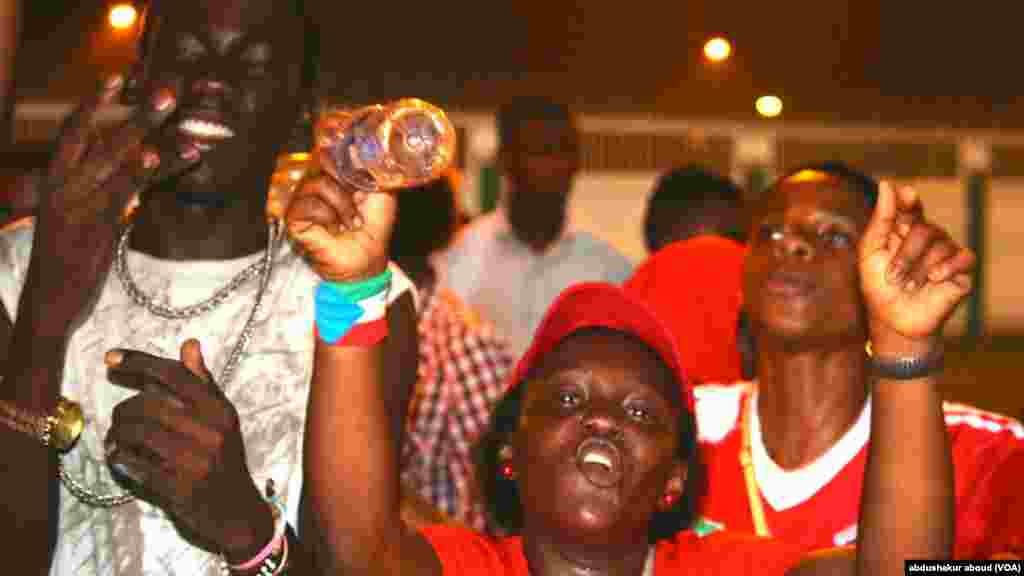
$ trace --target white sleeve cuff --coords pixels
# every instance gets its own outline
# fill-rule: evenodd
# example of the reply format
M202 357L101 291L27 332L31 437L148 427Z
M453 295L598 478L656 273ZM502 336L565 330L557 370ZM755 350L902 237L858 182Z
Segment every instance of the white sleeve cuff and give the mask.
M413 283L403 271L393 262L389 262L389 268L392 274L391 286L388 295L387 303L389 306L405 292L408 291L412 294L415 308L419 310L419 300L418 293Z

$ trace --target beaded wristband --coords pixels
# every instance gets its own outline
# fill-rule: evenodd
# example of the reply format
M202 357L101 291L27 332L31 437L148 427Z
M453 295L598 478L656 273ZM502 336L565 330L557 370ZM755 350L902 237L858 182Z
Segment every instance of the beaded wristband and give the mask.
M226 558L222 558L222 574L243 573L259 569L262 575L262 569L268 565L273 565L272 570L278 566L279 561L277 557L281 555L283 543L286 539L287 522L285 518L285 512L282 506L275 500L268 500L274 519L274 534L270 541L251 559L241 564L232 565L227 562Z

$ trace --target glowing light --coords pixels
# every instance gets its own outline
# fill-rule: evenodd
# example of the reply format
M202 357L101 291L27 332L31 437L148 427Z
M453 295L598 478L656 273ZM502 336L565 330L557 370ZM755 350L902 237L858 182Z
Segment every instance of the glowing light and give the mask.
M134 25L138 15L136 9L130 4L122 3L114 6L110 9L109 16L110 25L115 29L122 30L130 28Z
M782 111L783 106L780 98L770 95L762 96L756 100L755 107L757 111L761 116L769 118L778 116Z
M713 62L720 62L726 60L731 54L731 45L727 40L721 37L714 37L707 41L704 47L704 54L706 58Z
M788 182L796 183L811 182L818 182L827 180L833 178L828 173L812 169L804 169L790 176L785 180Z

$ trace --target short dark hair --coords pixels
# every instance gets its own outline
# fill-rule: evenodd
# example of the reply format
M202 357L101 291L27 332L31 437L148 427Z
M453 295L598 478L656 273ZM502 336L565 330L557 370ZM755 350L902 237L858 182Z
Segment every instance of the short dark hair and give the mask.
M742 193L739 187L726 178L706 167L694 164L690 164L664 173L659 177L648 199L644 222L645 243L649 252L657 251L662 240L674 228L682 224L695 230L706 221L713 221L720 215L730 212L734 213L736 226L741 227L740 218L742 214ZM742 229L720 231L723 235L742 242L744 235Z
M863 195L869 211L873 210L877 203L879 192L879 185L877 181L865 173L841 161L825 161L805 164L787 172L779 181L780 182L802 171L817 171L831 175L839 179L846 187Z
M517 385L506 393L496 406L492 415L490 427L476 446L476 465L479 482L489 515L489 520L509 534L518 534L522 527L522 506L517 482L503 477L500 473L500 453L503 447L509 444L518 427L526 385L535 374L530 373ZM648 534L649 543L671 538L692 524L704 491L704 470L697 447L696 421L693 412L681 409L677 453L679 458L688 463L683 498L668 512L657 510L651 518Z
M514 145L518 138L518 132L525 123L532 121L543 121L561 125L571 126L573 121L572 114L566 105L547 98L537 97L522 97L513 100L501 106L498 111L497 120L500 147L504 148Z
M445 247L455 231L456 211L454 192L448 178L443 177L421 186L402 190L397 193L397 219L390 242L390 253L400 268L419 271L427 265L430 254Z

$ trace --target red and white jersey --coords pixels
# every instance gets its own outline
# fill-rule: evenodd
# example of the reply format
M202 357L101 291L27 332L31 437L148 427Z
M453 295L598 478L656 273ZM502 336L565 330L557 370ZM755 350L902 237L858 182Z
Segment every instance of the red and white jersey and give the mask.
M943 403L955 470L956 532L956 558L987 558L1000 555L1024 556L1024 427L1016 420L961 404ZM753 471L770 536L801 545L806 551L853 544L856 540L859 504L870 432L870 400L853 426L824 455L796 470L784 470L772 461L765 448L756 409L751 411L750 448ZM751 384L707 385L695 388L699 441L708 480L697 529L702 534L720 529L755 532L740 455L743 444L742 420L746 401L756 402L756 388Z

